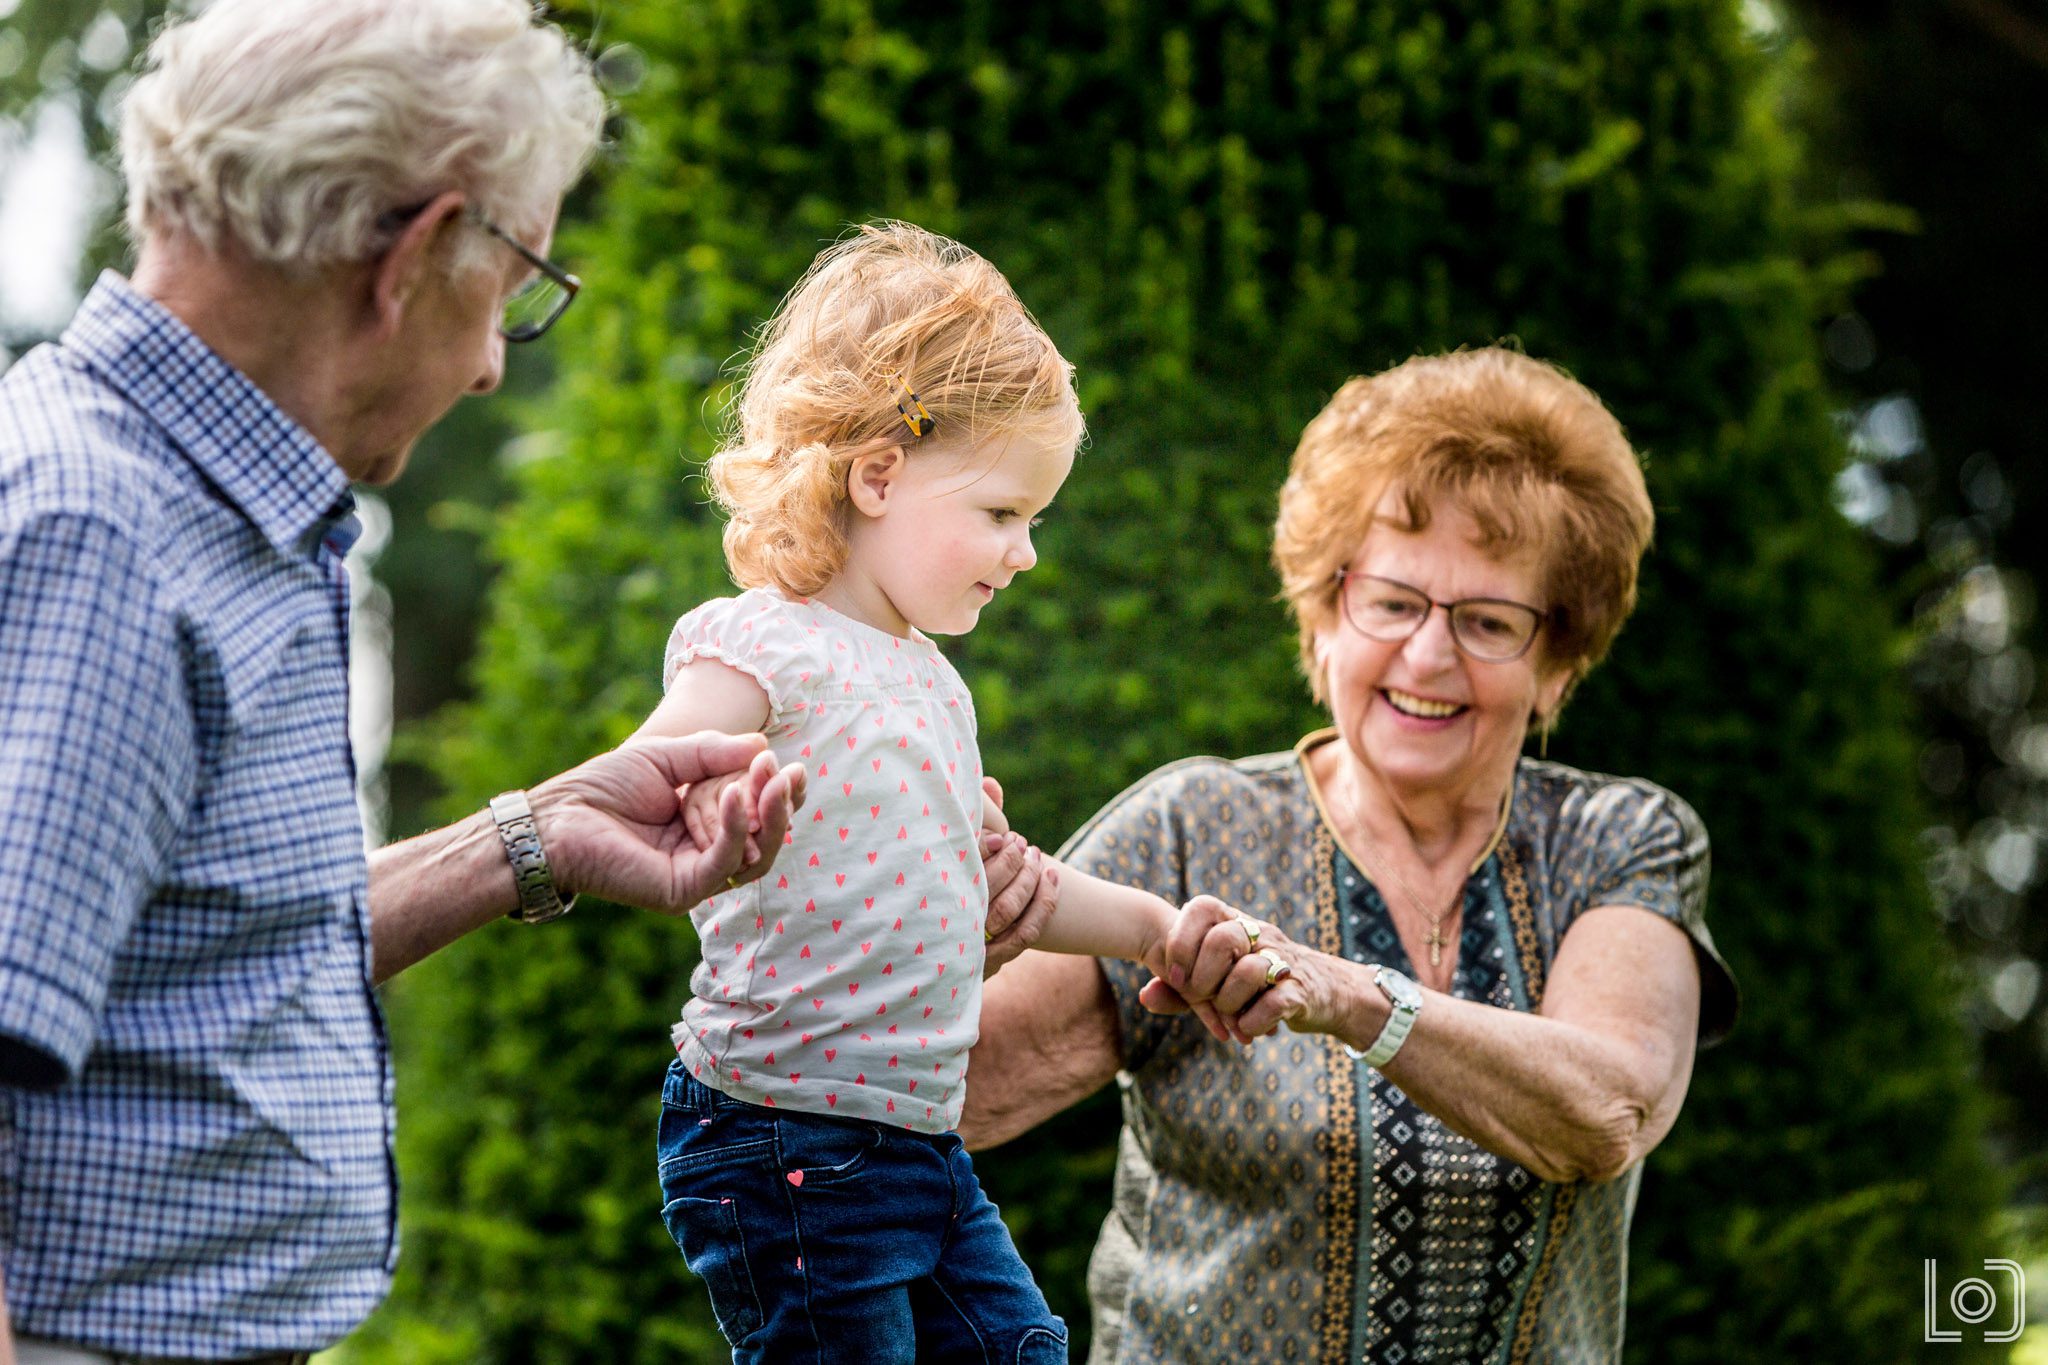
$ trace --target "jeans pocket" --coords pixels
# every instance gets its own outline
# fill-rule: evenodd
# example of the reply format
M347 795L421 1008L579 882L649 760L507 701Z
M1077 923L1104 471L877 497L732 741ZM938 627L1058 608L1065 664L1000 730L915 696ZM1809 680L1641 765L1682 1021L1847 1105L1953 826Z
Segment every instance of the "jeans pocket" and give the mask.
M877 1124L807 1115L782 1115L776 1119L779 1158L789 1172L802 1171L802 1189L814 1190L821 1186L847 1182L861 1175L876 1156L887 1136Z
M1019 1341L1015 1357L1016 1365L1069 1365L1069 1342L1062 1322L1058 1332L1042 1328L1031 1329Z
M763 1326L764 1316L748 1259L737 1206L732 1198L705 1198L684 1196L670 1200L663 1208L662 1217L692 1272L705 1281L718 1325L730 1344L737 1346Z

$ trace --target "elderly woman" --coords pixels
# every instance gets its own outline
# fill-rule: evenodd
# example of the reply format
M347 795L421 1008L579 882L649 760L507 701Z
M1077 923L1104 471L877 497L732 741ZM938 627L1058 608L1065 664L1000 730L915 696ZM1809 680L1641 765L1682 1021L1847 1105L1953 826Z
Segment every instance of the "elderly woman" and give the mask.
M1221 1040L1175 1009L1174 992L1127 964L1029 953L989 982L964 1127L975 1146L1010 1138L1118 1076L1125 1106L1113 1205L1090 1267L1097 1362L1619 1360L1628 1228L1643 1159L1675 1122L1698 1043L1716 1040L1732 1023L1736 992L1702 921L1708 866L1706 831L1685 803L1658 786L1522 757L1526 737L1546 734L1574 685L1603 655L1629 613L1653 518L1637 459L1616 421L1590 391L1550 366L1502 349L1411 360L1343 387L1303 434L1281 497L1274 550L1312 689L1336 722L1283 753L1233 761L1192 758L1152 774L1097 814L1064 853L1074 866L1190 903L1176 932L1183 992L1234 1016Z

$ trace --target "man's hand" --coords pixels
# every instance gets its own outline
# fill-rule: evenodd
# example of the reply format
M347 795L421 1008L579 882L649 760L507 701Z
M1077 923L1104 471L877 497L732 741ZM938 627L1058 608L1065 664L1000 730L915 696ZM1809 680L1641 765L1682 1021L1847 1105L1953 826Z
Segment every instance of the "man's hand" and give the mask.
M806 775L801 763L778 768L764 738L704 732L686 737L638 739L547 781L528 793L561 893L583 892L669 914L682 914L723 887L753 880L764 873L787 840L791 816L804 802ZM682 788L731 777L718 793L715 820L706 843L692 837L686 820ZM748 860L750 842L760 855Z

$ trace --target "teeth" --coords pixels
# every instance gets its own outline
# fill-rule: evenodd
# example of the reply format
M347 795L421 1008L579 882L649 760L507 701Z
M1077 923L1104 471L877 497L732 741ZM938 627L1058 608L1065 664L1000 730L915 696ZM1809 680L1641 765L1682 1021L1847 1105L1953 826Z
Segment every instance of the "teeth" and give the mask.
M1453 715L1464 709L1461 705L1431 701L1390 688L1385 690L1385 694L1397 709L1420 718L1445 718Z

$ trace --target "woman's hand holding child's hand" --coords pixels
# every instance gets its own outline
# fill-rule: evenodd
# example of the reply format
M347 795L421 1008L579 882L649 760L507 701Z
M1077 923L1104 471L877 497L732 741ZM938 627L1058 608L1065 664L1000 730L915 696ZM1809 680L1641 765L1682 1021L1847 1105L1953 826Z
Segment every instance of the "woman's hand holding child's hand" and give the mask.
M1268 929L1213 896L1197 896L1186 903L1175 917L1159 964L1146 960L1156 977L1141 993L1141 1001L1156 1012L1172 1014L1192 1010L1218 1041L1248 1042L1250 1037L1238 1027L1237 1018L1266 987L1267 959L1253 957L1258 935ZM1239 968L1250 957L1251 965Z

